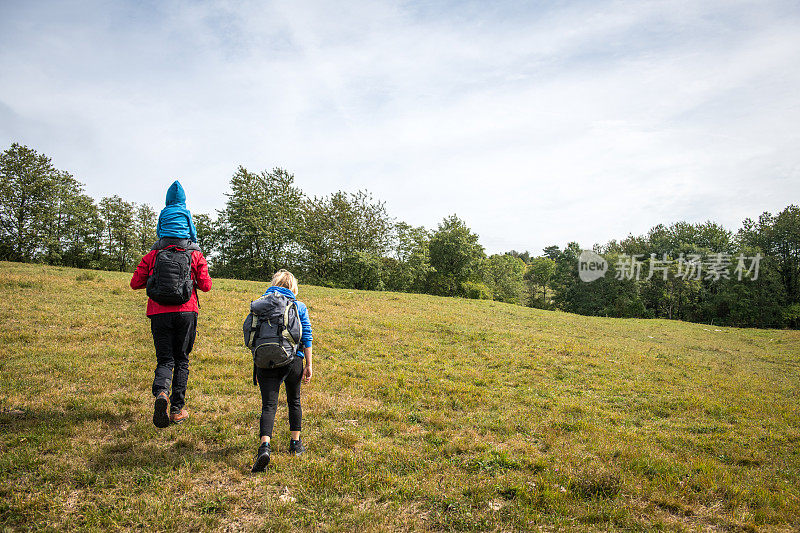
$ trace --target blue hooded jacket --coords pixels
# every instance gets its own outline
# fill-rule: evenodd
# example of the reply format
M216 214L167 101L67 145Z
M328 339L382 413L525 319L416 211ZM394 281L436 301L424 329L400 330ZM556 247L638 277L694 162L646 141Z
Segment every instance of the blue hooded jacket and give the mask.
M166 205L159 215L157 230L157 235L159 238L168 237L189 239L193 242L197 242L196 230L192 220L192 216L186 206L186 195L184 190L180 183L176 179L167 191L166 200Z

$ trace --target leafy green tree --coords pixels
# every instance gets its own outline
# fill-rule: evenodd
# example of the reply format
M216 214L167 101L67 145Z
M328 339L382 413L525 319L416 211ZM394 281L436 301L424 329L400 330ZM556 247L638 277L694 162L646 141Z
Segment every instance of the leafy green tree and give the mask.
M800 303L800 208L795 205L790 205L775 216L765 211L757 221L747 218L736 236L736 243L751 254L760 253L765 257L761 262L759 278L748 285L748 297L736 301L740 315L747 317L744 321L751 325L764 323L762 318L757 319L751 315L753 308L742 302L750 302L752 298L757 299L768 316L775 316L772 305L767 305L764 295L770 303L775 302L781 307L781 319L766 323L771 327L779 327L784 324L794 327L800 326L796 312ZM778 280L778 284L772 283L773 278Z
M559 247L555 245L551 245L543 248L544 256L549 258L555 261L560 258L561 251Z
M413 227L404 222L398 222L394 226L391 249L392 257L385 257L383 261L386 288L390 290L409 292L424 292L426 281L431 271L429 247L430 233L423 227Z
M532 307L537 307L545 309L549 307L547 301L547 289L551 279L555 273L556 267L556 262L548 256L537 257L532 259L525 270L523 278L529 285L529 298L528 305ZM541 291L541 298L537 298L537 289Z
M294 185L294 176L281 168L275 168L269 172L253 173L240 166L231 179L225 213L225 219L230 228L229 239L230 248L226 261L230 274L236 277L252 279L269 279L276 270L285 267L292 267L297 251L298 232L300 228L303 192Z
M80 267L102 267L101 239L104 225L93 199L83 193L83 185L68 172L56 170L47 157L27 147L15 144L0 156L2 168L2 185L0 189L0 257L23 261L40 260L49 263Z
M777 215L766 212L760 216L758 222L748 219L743 222L743 226L737 236L737 240L744 246L751 247L764 255L775 258L774 267L780 277L789 304L800 303L800 208L795 205L790 205Z
M48 215L53 199L53 191L56 173L49 158L25 146L15 143L0 155L0 244L0 250L3 254L2 258L17 261L31 261L35 259L37 252L46 246L42 241L47 223Z
M644 317L646 310L640 298L638 285L636 279L618 278L611 271L600 279L590 282L583 282L578 275L578 258L582 250L577 243L571 242L557 255L555 272L551 281L553 292L553 300L557 307L565 311L588 315L619 317ZM618 259L617 252L612 252L604 256L610 265L615 265Z
M303 250L303 268L314 281L342 286L352 286L352 274L349 269L354 265L370 265L370 269L379 267L381 259L388 251L391 238L392 224L383 202L376 201L368 192L347 193L340 191L326 197L307 199L304 204L302 229L300 243Z
M227 271L230 264L230 246L231 236L230 227L227 221L226 210L216 212L216 218L212 218L209 214L202 213L193 215L198 238L198 244L209 264L209 269L213 276L228 277L235 276Z
M786 305L788 298L777 265L779 261L774 255L761 258L758 275L753 271L742 272L740 281L738 273L733 273L729 279L720 280L718 288L711 303L711 316L715 324L727 325L739 327L795 327L799 325L792 322L791 307ZM761 253L761 249L743 246L737 253L749 258ZM734 263L739 262L734 258Z
M511 303L520 303L525 289L523 277L525 270L525 263L521 258L506 254L494 254L482 262L483 278L486 285L491 288L493 300Z
M643 262L643 276L639 284L639 290L642 302L646 309L648 317L675 319L686 319L689 315L698 316L698 304L703 283L702 281L681 276L674 258L667 256L666 275L665 280L663 271L659 271L651 276L645 276L644 272L651 272L652 265L650 257ZM663 256L655 258L659 261L664 261ZM664 266L659 264L658 268Z
M148 204L135 205L134 235L136 249L133 255L144 256L149 252L157 239L157 228L158 216L154 209Z
M795 304L800 303L800 206L790 205L777 215L772 229L778 266L778 271L783 282L789 304Z
M100 214L98 207L92 198L84 194L80 194L71 198L71 202L66 211L67 217L64 225L66 234L63 244L63 250L64 264L80 268L103 268L103 239L105 228L105 223Z
M70 264L69 251L77 243L71 242L71 238L75 235L77 227L87 224L89 220L81 216L79 203L88 198L83 193L83 185L67 172L61 171L55 171L52 176L51 187L51 197L47 207L43 212L40 220L41 228L42 260L50 264Z
M347 257L355 253L366 253L378 256L387 253L391 237L391 220L385 208L385 203L377 200L369 192L360 190L355 193L351 193L345 198L344 193L335 193L333 202L336 207L335 213L338 223L334 237L338 242L339 253L343 257Z
M530 254L527 250L523 252L519 252L515 250L510 250L512 251L506 252L506 255L508 255L522 259L527 265L531 260Z
M734 244L731 232L720 225L711 221L696 225L696 234L695 249L700 249L710 253L724 253L729 254L734 251Z
M198 243L209 265L209 270L213 276L227 277L233 275L228 272L230 243L231 238L229 225L227 223L226 213L218 211L216 219L205 213L193 215L195 226L197 231Z
M470 299L489 300L493 300L493 292L491 288L484 283L473 281L466 281L462 283L462 288L463 296Z
M335 210L329 198L325 197L320 198L314 197L304 201L302 212L302 230L300 238L300 242L303 252L301 263L305 272L314 283L329 284L334 277L339 257L335 235L337 224L333 214Z
M430 277L429 288L435 294L456 296L464 293L463 283L467 281L478 281L478 269L480 262L485 256L483 247L478 243L478 236L471 231L464 221L460 219L455 215L451 215L443 220L439 225L436 232L432 236L429 244L430 256L430 263L433 270Z
M104 239L104 246L107 257L108 267L122 271L128 270L138 258L133 256L138 252L135 236L135 207L133 203L127 202L118 196L114 195L102 199L100 203L100 213L104 221L105 230Z
M642 272L650 272L650 266L666 259L668 263L668 279L664 280L662 275L639 280L635 284L645 311L643 316L672 318L707 322L715 320L719 300L717 296L721 284L703 276L698 280L680 276L676 265L678 261L688 261L694 256L706 259L717 253L732 254L735 248L731 232L711 221L700 224L692 224L683 221L667 226L661 224L652 228L645 236L630 236L620 242L612 241L605 247L606 254L625 254L629 256L637 255L642 262Z
M384 286L382 278L382 274L383 266L380 257L374 254L362 252L355 252L345 257L339 278L337 280L340 285L344 287L362 290L383 290Z
M217 211L217 216L212 228L212 233L213 241L208 245L213 252L211 256L214 275L226 277L233 277L234 265L232 262L232 232L226 210Z
M214 221L211 216L205 213L199 213L197 214L193 214L193 220L197 232L198 244L207 260L210 260L211 256L215 253L215 238L214 234L216 230Z

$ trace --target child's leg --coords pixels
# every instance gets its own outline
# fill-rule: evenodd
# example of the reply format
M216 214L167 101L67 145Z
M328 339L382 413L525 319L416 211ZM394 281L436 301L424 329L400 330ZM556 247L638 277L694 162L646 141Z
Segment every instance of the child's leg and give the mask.
M179 413L185 405L185 395L188 381L189 369L189 361L188 356L192 349L196 334L197 313L192 312L176 313L174 321L175 325L173 337L173 357L175 361L172 384L172 394L170 400L171 406L169 410L173 413Z
M173 370L175 364L173 353L173 336L172 317L173 313L162 313L150 317L151 321L151 328L156 354L157 362L152 389L153 396L157 396L161 392L166 392L169 394L172 382Z
M262 411L260 419L260 437L263 442L269 442L274 426L274 421L277 408L277 402L280 385L286 378L289 368L269 369L258 369L258 383L261 391L262 403Z
M285 381L291 437L294 440L298 440L301 429L302 417L302 411L300 399L300 390L304 364L303 358L299 357L295 357Z

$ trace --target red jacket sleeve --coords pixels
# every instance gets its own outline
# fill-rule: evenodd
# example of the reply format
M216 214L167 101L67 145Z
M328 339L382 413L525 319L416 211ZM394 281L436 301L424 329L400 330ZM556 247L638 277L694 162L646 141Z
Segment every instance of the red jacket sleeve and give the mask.
M193 265L192 265L195 282L198 289L204 292L208 292L212 286L212 281L209 275L207 262L202 253L194 250L193 255Z
M156 251L151 251L143 257L133 274L130 283L131 289L141 289L146 287L147 280L149 277Z

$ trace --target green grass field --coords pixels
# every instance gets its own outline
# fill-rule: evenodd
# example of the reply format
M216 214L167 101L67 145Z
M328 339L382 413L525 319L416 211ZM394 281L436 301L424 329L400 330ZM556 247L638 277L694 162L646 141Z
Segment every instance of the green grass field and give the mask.
M271 463L265 475L249 474L256 446L260 396L251 383L251 355L242 345L241 324L249 304L267 284L216 279L213 291L203 296L187 397L190 421L161 431L153 427L150 389L155 360L143 292L129 290L129 275L0 262L0 526L9 529L190 531L325 530L792 530L800 527L800 331L734 329L669 321L593 318L490 302L405 294L326 289L301 285L300 298L308 304L314 329L315 377L303 390L304 432L308 454L289 457L286 407L279 407Z

